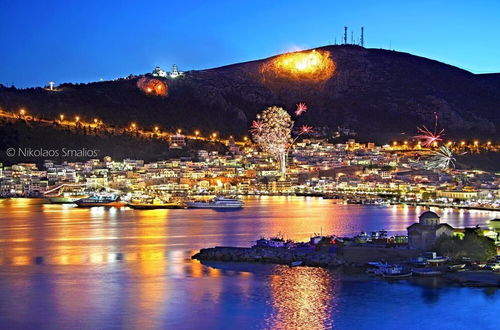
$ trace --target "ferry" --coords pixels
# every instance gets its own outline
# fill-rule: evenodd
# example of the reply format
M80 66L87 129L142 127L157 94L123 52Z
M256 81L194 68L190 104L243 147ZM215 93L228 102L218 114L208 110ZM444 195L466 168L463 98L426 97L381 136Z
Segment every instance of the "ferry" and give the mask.
M114 207L119 208L127 205L127 202L121 201L119 195L94 195L87 198L80 199L75 202L78 207Z
M187 202L186 204L188 208L200 208L221 209L236 209L243 208L244 204L242 201L236 198L216 197L212 200L206 201L197 201Z

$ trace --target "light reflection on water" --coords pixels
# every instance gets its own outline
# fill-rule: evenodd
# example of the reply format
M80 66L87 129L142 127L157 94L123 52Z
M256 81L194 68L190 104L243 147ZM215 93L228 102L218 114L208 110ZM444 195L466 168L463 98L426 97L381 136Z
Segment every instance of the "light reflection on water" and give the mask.
M364 231L385 229L392 233L402 233L425 209L420 207L366 207L355 205L334 205L330 201L315 198L263 197L246 199L247 208L236 212L217 212L209 210L157 210L141 211L124 208L108 210L103 208L80 209L67 205L47 205L38 200L16 199L0 201L0 328L31 328L40 324L51 324L55 328L69 327L92 328L225 328L235 325L245 328L317 328L328 327L351 328L377 328L377 314L406 307L409 313L397 316L403 321L387 321L388 325L405 327L405 323L419 322L430 327L451 313L469 307L477 314L469 325L476 326L479 318L488 319L493 311L500 309L500 294L473 289L442 289L435 283L429 287L369 280L340 279L338 274L325 269L263 265L233 264L202 264L189 258L200 248L221 245L249 246L261 235L270 236L280 232L293 239L306 239L315 232L349 235ZM500 217L499 212L438 210L444 220L455 226L484 225L487 220ZM413 309L419 313L444 312L440 317L421 319L413 315Z

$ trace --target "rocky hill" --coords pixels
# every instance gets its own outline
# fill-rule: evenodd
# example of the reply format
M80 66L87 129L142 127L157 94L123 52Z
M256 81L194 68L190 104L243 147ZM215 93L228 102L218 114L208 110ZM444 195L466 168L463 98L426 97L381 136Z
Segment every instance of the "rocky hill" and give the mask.
M205 133L217 131L222 134L245 135L256 114L267 106L280 105L293 112L297 102L307 102L309 112L297 119L298 123L329 127L335 129L340 126L356 130L360 139L382 142L415 134L417 125L434 125L434 112L439 114L439 122L450 138L487 138L498 139L500 135L500 80L498 74L477 75L443 63L401 52L377 49L368 49L357 46L344 45L323 47L318 50L328 51L336 66L333 76L320 84L311 82L281 79L270 83L263 79L261 69L263 64L273 58L237 64L208 70L190 71L177 78L164 78L169 90L167 97L149 95L137 87L137 81L140 77L80 85L62 84L57 91L48 91L42 88L20 89L1 87L0 92L0 108L13 111L24 106L29 112L48 118L55 118L62 112L68 117L76 115L86 118L98 117L107 123L118 125L127 125L131 122L136 122L143 126L159 125L167 129L183 128L189 130L199 129Z

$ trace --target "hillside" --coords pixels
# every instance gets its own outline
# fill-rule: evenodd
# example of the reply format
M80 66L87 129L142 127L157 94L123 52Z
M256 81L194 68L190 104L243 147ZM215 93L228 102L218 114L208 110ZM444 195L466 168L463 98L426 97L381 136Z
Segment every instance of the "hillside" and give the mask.
M136 122L143 126L151 126L157 124L166 129L184 128L188 130L201 129L205 134L216 130L222 134L245 135L257 112L270 105L281 105L292 112L297 102L306 102L310 110L297 122L334 128L341 126L356 130L360 139L386 142L391 139L414 135L416 125L433 125L435 111L439 114L441 126L446 129L448 138L489 138L498 139L500 135L500 86L497 75L478 75L432 60L400 52L351 46L327 46L319 49L329 51L336 67L333 76L321 84L283 79L268 83L262 79L261 67L268 59L236 64L208 70L190 71L183 76L175 79L165 79L170 93L167 97L145 95L137 86L137 78L77 85L63 84L57 92L36 88L19 90L14 88L0 88L0 108L13 111L24 106L29 112L52 119L63 113L68 117L76 115L89 119L97 116L107 123L118 125L127 125L131 122Z

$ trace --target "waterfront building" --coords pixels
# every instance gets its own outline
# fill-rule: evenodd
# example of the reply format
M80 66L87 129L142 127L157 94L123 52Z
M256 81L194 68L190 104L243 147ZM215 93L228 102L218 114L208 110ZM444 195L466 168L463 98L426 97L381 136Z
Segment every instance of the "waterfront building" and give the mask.
M456 190L452 191L447 191L437 190L436 192L436 196L440 198L444 198L462 200L467 200L475 198L479 195L477 191L460 191Z
M435 213L431 211L426 211L420 215L418 224L417 222L407 228L408 234L408 243L411 249L412 248L423 250L428 250L432 249L437 239L443 235L448 236L453 236L454 232L454 228L446 223L440 223L440 217Z

